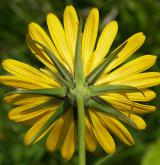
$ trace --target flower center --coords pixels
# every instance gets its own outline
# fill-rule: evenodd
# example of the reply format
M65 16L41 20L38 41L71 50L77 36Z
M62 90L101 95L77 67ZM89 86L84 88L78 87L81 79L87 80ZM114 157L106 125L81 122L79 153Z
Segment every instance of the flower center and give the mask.
M69 100L71 105L74 106L76 106L76 99L77 95L81 94L82 95L83 95L85 103L86 104L88 99L90 98L90 89L89 91L88 86L78 85L80 86L72 87L68 88L67 96Z

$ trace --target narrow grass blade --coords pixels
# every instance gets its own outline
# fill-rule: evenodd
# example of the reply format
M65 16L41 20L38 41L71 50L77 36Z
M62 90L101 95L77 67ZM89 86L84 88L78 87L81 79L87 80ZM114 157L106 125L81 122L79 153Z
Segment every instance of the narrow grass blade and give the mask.
M57 88L49 88L43 89L45 88L39 89L34 89L18 90L9 92L5 95L18 94L36 94L41 95L54 96L61 97L65 97L67 92L67 88L65 87L61 87Z
M60 105L59 107L53 115L54 116L51 116L47 122L46 124L45 122L45 124L36 135L32 138L31 143L32 143L40 136L44 133L47 129L48 128L62 115L69 109L70 105L69 106L69 102L66 98Z
M81 41L82 43L81 39L82 35L81 37L82 33L82 19L80 19L79 30L78 29L77 41L76 45L75 58L75 65L74 69L75 67L74 74L74 80L75 84L84 84L85 81L83 67L82 59L81 48Z
M132 127L137 128L136 124L128 117L126 116L122 113L118 111L105 101L102 99L98 97L94 97L94 98L89 100L88 103L89 108L95 109L105 113L108 115L124 121L132 126Z
M43 50L52 60L57 69L64 79L65 78L67 80L71 81L72 79L72 77L70 73L66 68L58 59L53 53L54 52L52 52L46 47L42 44L38 42L33 40L33 43L36 44L37 44L42 47Z
M123 43L120 47L115 50L103 60L101 64L96 67L87 77L86 79L86 83L89 85L95 83L95 82L104 71L108 65L117 54L124 48L127 43L126 41L125 43Z
M91 92L91 96L96 96L105 94L111 92L123 92L121 93L128 92L138 92L143 93L141 94L145 97L144 93L139 89L135 87L123 85L114 85L100 84L102 85L97 85L89 86L89 88Z

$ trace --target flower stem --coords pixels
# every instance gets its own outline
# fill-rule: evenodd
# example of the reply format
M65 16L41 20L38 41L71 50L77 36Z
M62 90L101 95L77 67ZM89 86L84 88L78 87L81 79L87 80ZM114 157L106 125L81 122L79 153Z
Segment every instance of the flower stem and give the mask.
M84 112L84 99L83 95L79 94L76 98L77 98L78 115L78 150L79 154L78 152L79 156L79 165L83 165L87 164L84 162L86 162L85 149L85 127Z

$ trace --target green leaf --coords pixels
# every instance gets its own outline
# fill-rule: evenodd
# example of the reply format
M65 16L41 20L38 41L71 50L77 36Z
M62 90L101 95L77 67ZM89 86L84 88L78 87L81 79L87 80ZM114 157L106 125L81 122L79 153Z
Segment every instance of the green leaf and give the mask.
M51 125L62 115L69 109L70 105L68 100L66 98L60 105L59 107L55 112L44 125L36 135L32 138L31 143L32 143L40 136L47 130L50 126Z
M129 118L122 113L118 111L114 108L108 103L104 100L98 97L93 97L93 98L88 100L88 104L89 108L92 108L98 110L107 114L108 115L124 121L132 126L137 129L137 127L135 123Z
M5 95L18 94L34 94L43 95L52 96L65 97L67 92L67 88L65 87L60 87L58 88L49 88L43 89L45 88L39 89L34 89L18 90L9 92Z
M78 29L77 41L76 45L75 58L74 77L75 84L79 83L80 84L84 84L85 81L83 67L82 58L81 51L81 47L82 31L82 19L80 19L79 30Z
M44 51L52 60L57 69L62 76L64 78L69 81L73 80L72 79L72 77L70 73L66 68L58 59L53 53L54 52L52 52L46 47L42 44L38 42L33 40L33 43L36 44L40 45Z
M123 85L114 85L100 84L102 85L97 85L89 86L89 88L91 92L91 96L94 96L101 95L105 94L109 92L123 92L121 93L126 92L138 92L143 93L141 94L145 97L144 93L139 89L135 87Z
M115 50L103 60L101 64L99 65L87 76L86 81L86 82L88 85L92 84L96 83L95 82L100 76L104 71L108 65L117 54L124 48L127 43L128 42L124 42L120 47Z

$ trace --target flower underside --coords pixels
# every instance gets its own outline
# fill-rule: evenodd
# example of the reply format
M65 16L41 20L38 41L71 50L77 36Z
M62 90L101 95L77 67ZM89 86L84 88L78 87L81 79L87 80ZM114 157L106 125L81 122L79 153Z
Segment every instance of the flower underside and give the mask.
M79 159L85 160L83 154L86 146L87 150L94 152L98 142L107 153L115 153L115 144L110 132L119 137L121 141L128 145L133 145L134 141L129 132L119 120L130 125L135 128L140 130L146 127L144 120L137 115L154 111L156 107L148 105L144 105L140 103L152 100L155 96L154 92L147 88L160 84L160 73L154 72L142 73L156 63L156 57L153 55L145 55L127 63L121 66L120 65L138 49L143 43L145 38L143 33L138 33L129 38L115 50L111 52L108 52L116 35L118 26L115 20L106 25L98 41L95 49L98 26L98 9L92 9L87 19L83 31L82 20L79 21L76 12L72 6L67 6L64 13L64 29L56 16L50 13L47 17L47 22L53 43L44 31L36 24L32 22L29 26L29 33L27 36L27 42L29 47L35 55L46 67L39 70L28 65L14 60L6 60L2 63L4 68L13 75L0 76L0 81L5 84L17 89L8 93L5 98L6 101L16 106L9 114L10 119L26 124L33 125L26 134L24 140L26 144L36 143L49 132L49 134L46 142L48 150L53 151L56 149L60 149L62 156L66 159L70 159L76 147L76 139L78 139L78 149L80 150Z

